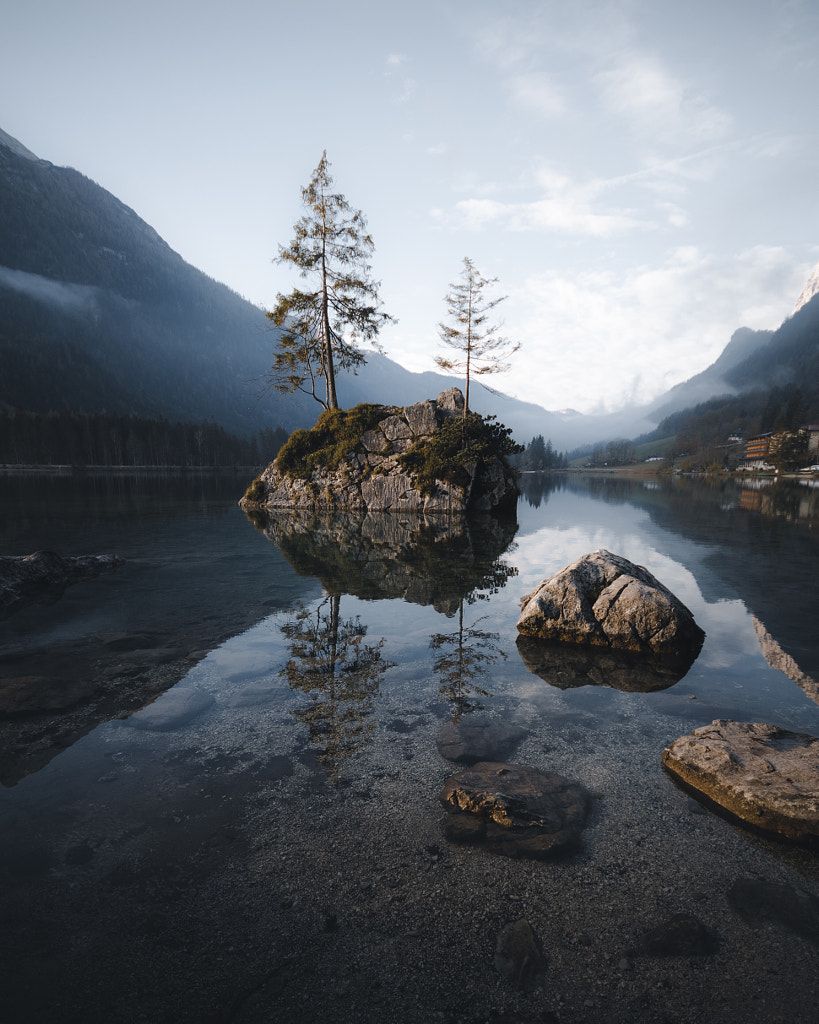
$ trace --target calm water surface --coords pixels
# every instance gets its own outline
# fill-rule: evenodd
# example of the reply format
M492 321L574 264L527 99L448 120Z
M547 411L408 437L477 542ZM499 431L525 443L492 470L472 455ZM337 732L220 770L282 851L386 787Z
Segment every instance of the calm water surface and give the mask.
M123 638L141 636L144 650L168 649L166 689L141 708L111 706L47 742L36 734L37 757L27 754L26 714L1 718L16 729L3 756L0 795L0 873L27 967L16 967L16 1019L29 1019L32 1005L48 1019L70 1019L82 1001L53 945L39 900L64 900L95 871L107 879L132 870L134 834L161 852L198 843L196 835L177 840L192 819L230 830L268 789L286 800L320 792L331 802L391 779L394 787L435 787L456 769L437 752L435 740L450 719L507 725L514 740L508 758L568 774L606 796L607 804L588 830L590 857L612 822L632 812L635 788L653 792L661 816L681 798L659 767L659 753L669 741L715 718L763 721L819 735L818 492L804 485L744 488L734 483L644 483L615 477L525 477L516 525L417 531L418 524L324 520L251 524L235 504L245 482L236 479L10 478L0 480L0 551L17 555L48 547L63 553L114 552L128 559L122 571L71 587L54 605L32 607L0 624L0 668L7 677L26 676L30 658L39 673L72 677L72 651L83 650L82 671L91 671L88 649L128 652L126 668L109 659L102 673L137 672L140 651ZM564 565L600 547L645 566L684 601L707 634L702 652L680 681L647 678L636 692L569 663L534 664L519 651L515 626L521 597ZM67 990L62 1010L31 981L43 970ZM798 854L798 871L815 886L815 859ZM772 860L791 857L760 841ZM48 952L35 972L30 965L40 947ZM223 809L208 820L204 800Z

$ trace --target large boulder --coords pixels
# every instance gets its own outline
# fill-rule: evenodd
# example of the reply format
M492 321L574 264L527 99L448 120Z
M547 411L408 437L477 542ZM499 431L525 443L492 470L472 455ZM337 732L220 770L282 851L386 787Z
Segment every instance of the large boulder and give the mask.
M662 753L663 764L671 774L739 819L768 832L796 840L814 843L819 840L819 738L760 723L741 723L730 720L716 720L674 741Z
M331 469L316 467L308 478L295 477L281 470L275 461L263 471L256 486L239 503L247 511L259 510L269 512L279 510L379 512L438 514L488 513L510 506L517 497L517 475L501 458L484 458L463 466L458 484L436 479L433 490L420 487L415 474L401 466L399 458L417 442L433 435L444 422L463 413L464 399L458 388L451 388L432 399L399 409L384 408L384 415L374 428L365 431L352 452L338 466Z
M583 786L554 773L541 772L528 766L498 762L481 762L447 779L438 799L449 812L445 827L445 835L450 841L484 846L493 852L508 856L543 860L563 856L578 851L592 796Z
M635 651L675 654L699 651L705 635L688 608L646 569L606 550L601 549L584 556L543 582L521 601L522 608L517 627L522 635L560 643L581 644Z

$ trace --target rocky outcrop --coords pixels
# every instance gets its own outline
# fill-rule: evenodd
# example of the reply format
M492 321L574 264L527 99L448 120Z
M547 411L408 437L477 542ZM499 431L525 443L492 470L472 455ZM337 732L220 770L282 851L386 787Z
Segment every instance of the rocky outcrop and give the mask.
M10 615L27 605L40 601L56 600L68 585L114 570L124 564L124 560L115 555L61 556L51 551L41 551L25 556L0 556L0 618Z
M521 634L554 642L669 654L699 653L705 634L696 623L690 610L647 570L622 557L602 549L583 557L543 582L521 601L522 610L516 627Z
M384 409L385 415L375 428L364 432L354 451L347 456L339 467L331 470L315 468L307 480L282 473L274 460L261 475L258 496L243 498L240 504L245 510L260 509L268 511L291 509L311 511L370 511L457 514L492 511L509 503L517 494L516 475L498 458L476 461L463 467L467 479L463 486L438 479L431 494L422 492L415 475L399 465L399 457L421 439L431 436L445 420L463 414L464 397L456 387L429 400L397 410Z
M590 805L590 794L583 786L554 773L545 773L523 765L494 762L481 762L447 780L439 796L440 801L448 811L444 834L450 841L480 845L502 855L544 860L577 852Z
M768 724L715 720L670 744L662 753L663 764L672 775L708 798L735 817L768 832L796 840L814 843L819 840L819 739L810 735L791 732Z

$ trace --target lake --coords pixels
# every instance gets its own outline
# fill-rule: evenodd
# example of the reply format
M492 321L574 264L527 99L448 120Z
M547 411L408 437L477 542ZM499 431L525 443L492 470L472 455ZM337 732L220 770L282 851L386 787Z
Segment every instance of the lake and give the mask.
M392 517L281 517L251 522L236 505L248 481L242 477L0 476L0 552L119 553L127 562L119 571L68 587L58 601L29 607L0 623L0 902L3 923L3 1021L13 1022L230 1022L293 1021L596 1022L813 1021L819 974L819 853L754 834L706 808L671 782L659 759L667 743L717 718L765 722L819 736L819 489L805 481L716 481L565 474L524 476L516 521L463 524ZM515 629L521 597L577 557L603 547L646 567L690 608L707 637L697 660L681 679L525 651ZM545 864L446 841L438 795L446 779L464 767L443 756L453 724L505 760L563 774L593 792L593 806L578 855ZM546 968L528 987L495 968L495 942L505 927L525 918L540 941ZM710 937L709 947L687 955L650 955L644 936L682 913L697 918Z

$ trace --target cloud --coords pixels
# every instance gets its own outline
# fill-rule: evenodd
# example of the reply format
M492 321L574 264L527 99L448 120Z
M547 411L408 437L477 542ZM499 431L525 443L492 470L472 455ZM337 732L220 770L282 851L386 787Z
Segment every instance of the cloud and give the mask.
M546 231L588 237L602 238L646 226L646 222L635 215L633 211L625 208L605 208L597 200L606 187L606 182L577 183L547 165L542 165L535 173L535 185L546 193L532 201L514 202L485 198L469 198L456 203L452 219L459 226L475 230L493 227L511 231Z
M90 312L96 307L97 289L87 286L61 282L32 273L0 266L0 286L23 293L34 299L57 307L67 312L80 313Z
M417 82L413 77L405 76L400 79L400 91L392 94L392 101L396 103L406 103L412 98L417 88ZM397 71L409 62L409 58L406 54L394 52L386 56L385 63L388 70L384 72L384 77L388 79L394 79Z
M621 61L616 67L598 73L594 79L604 104L611 112L624 118L635 132L649 136L654 140L686 144L699 143L724 137L732 128L732 119L728 114L710 103L704 95L694 92L670 73L658 59L648 55L634 54Z
M513 75L507 79L506 86L510 93L513 101L524 108L542 115L552 117L564 113L566 106L564 99L551 79L545 72L539 71Z
M632 401L647 403L667 389L701 371L718 357L737 327L776 328L788 314L808 272L781 247L756 246L728 260L692 247L675 248L657 267L637 266L620 273L609 270L587 270L568 277L555 271L532 275L509 297L508 314L515 310L515 324L507 332L524 345L509 383L511 393L554 409L572 406L584 412L615 410Z

